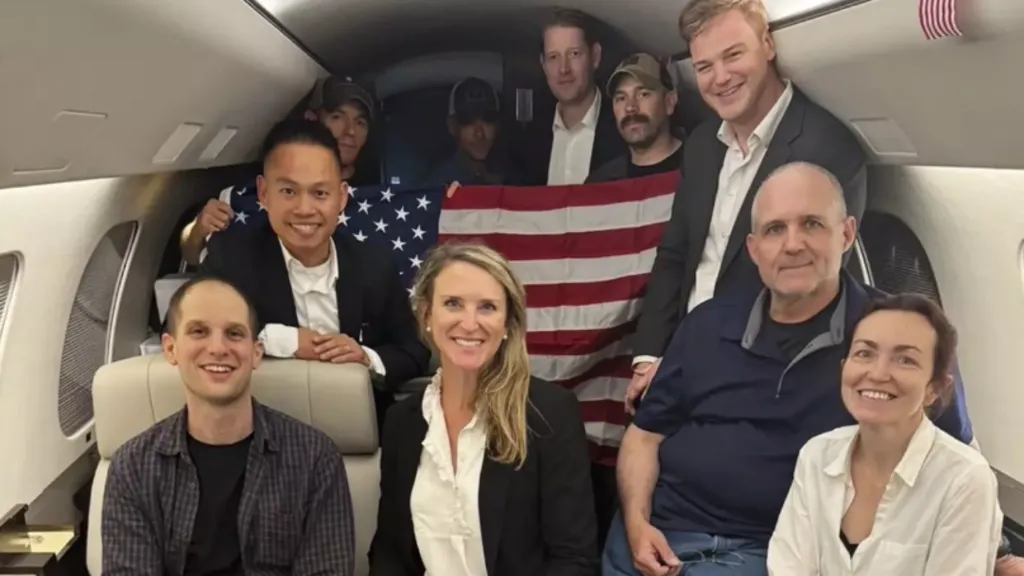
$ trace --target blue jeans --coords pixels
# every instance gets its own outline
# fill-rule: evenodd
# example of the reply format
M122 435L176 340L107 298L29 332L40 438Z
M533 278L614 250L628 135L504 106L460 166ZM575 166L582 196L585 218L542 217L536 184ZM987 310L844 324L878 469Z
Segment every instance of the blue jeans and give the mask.
M746 539L725 537L693 532L663 531L668 544L684 565L680 575L687 576L767 576L766 558L767 550L761 543ZM616 513L608 533L602 560L602 576L636 576L640 574L633 566L632 556L621 513Z

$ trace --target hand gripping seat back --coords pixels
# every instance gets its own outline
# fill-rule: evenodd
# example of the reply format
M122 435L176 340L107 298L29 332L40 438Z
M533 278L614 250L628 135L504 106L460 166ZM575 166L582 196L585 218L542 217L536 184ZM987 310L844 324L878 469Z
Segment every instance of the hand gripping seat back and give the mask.
M368 575L367 551L376 528L376 516L379 497L379 456L378 435L370 377L366 368L354 365L339 365L290 359L266 359L252 375L252 394L263 404L313 426L327 434L340 448L343 454L354 510L356 529L356 575ZM156 423L183 408L185 400L184 387L176 367L170 365L160 354L130 358L105 365L94 375L93 392L96 437L100 460L93 483L88 521L87 566L91 576L101 576L101 523L104 488L111 457L120 446Z

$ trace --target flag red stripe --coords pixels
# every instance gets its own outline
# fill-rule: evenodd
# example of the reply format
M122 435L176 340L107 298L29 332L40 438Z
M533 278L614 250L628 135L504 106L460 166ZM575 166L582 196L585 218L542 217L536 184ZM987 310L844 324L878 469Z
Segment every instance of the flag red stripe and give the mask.
M605 422L616 425L624 426L628 425L631 419L629 414L625 413L623 401L605 400L595 400L597 401L584 402L580 404L584 422Z
M649 274L645 273L600 282L571 284L540 284L526 285L528 308L547 308L561 306L581 306L642 298L646 291Z
M634 254L657 247L664 230L666 223L660 223L623 229L542 235L524 235L499 233L466 235L462 234L449 234L439 235L439 243L450 242L480 241L500 252L511 261L548 260L570 258L597 258L628 255Z
M618 447L597 445L593 443L589 443L590 455L592 461L602 465L613 467L617 465Z
M477 186L460 189L451 197L444 200L441 210L477 210L498 209L527 212L558 210L576 207L599 207L629 202L634 202L674 194L680 177L679 170L637 179L597 184L585 185L586 193L579 193L580 186L558 186L527 188L499 186Z
M919 0L919 16L920 24L925 34L926 39L932 40L944 37L961 36L962 32L960 31L956 16L956 0Z

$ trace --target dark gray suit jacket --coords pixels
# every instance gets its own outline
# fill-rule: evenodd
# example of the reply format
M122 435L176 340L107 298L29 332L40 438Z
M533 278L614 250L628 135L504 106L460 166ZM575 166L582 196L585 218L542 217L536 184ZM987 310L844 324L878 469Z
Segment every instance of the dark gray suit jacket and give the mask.
M669 340L684 316L708 232L718 188L718 177L728 148L716 137L721 120L716 119L703 122L690 136L685 147L681 180L675 196L671 218L664 232L652 270L634 343L634 354L661 356ZM715 295L740 290L758 291L764 286L745 247L745 238L751 229L750 211L755 192L774 170L789 162L802 161L818 165L832 172L842 185L849 213L861 222L866 204L866 155L858 140L842 122L811 100L794 86L792 101L782 118L742 205L728 243L715 288Z

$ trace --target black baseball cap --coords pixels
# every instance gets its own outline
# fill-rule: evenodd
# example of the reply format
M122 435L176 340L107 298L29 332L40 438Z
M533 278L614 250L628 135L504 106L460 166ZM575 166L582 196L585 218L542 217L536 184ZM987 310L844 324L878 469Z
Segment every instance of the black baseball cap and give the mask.
M480 119L491 122L497 121L500 111L500 103L496 92L488 82L475 77L469 77L455 84L450 94L448 115L454 116L460 124L468 124Z
M373 119L375 108L374 100L371 94L348 77L331 76L317 81L310 99L309 107L314 110L335 111L343 105L350 103L356 103L364 107L369 120Z

